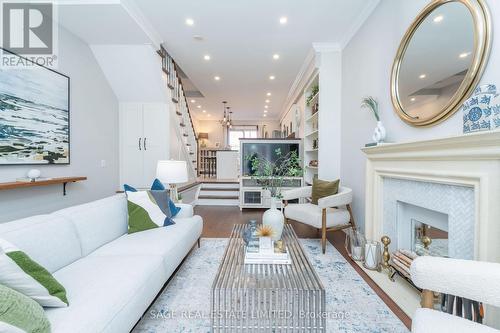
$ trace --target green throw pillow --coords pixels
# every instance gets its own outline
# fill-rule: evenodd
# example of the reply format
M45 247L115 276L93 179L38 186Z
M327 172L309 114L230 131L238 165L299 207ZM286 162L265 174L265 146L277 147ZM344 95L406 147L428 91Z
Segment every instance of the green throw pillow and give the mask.
M12 244L3 239L0 239L0 283L21 293L31 298L44 307L65 307L69 304L66 295L66 290L46 269L33 260L25 253Z
M0 324L6 330L15 332L19 329L25 332L42 333L50 333L50 323L46 316L43 308L36 302L32 299L12 289L0 284Z
M334 181L325 181L317 179L313 179L312 192L312 203L317 205L320 198L326 197L332 195L338 194L340 180L338 179Z

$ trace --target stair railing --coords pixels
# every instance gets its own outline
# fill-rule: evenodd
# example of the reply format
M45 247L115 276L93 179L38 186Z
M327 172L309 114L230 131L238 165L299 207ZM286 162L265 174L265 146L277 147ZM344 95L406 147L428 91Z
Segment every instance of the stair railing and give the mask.
M157 51L161 58L162 62L162 71L167 75L167 86L171 91L172 101L176 106L176 112L178 123L180 130L181 140L183 143L187 158L187 164L191 166L191 170L195 178L198 174L198 140L192 119L191 113L189 107L182 84L181 80L178 74L178 67L172 57L168 53L164 47L160 45L160 50Z

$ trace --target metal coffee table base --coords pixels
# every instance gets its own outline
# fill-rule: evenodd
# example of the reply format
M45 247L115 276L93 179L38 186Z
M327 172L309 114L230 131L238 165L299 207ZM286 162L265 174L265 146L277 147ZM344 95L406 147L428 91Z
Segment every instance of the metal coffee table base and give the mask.
M235 225L233 231L211 290L211 296L212 332L325 332L326 319L325 306L325 292L319 278L310 264L303 250L293 229L289 224L285 226L282 238L287 246L292 260L292 265L244 265L244 244L240 235L247 225Z

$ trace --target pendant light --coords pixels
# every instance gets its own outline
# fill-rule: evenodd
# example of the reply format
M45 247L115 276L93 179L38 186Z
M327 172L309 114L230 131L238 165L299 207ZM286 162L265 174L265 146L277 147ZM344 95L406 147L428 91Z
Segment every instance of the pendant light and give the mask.
M227 101L223 101L222 104L223 102L223 118L221 122L223 126L224 125L226 124L228 120L226 112L226 107Z

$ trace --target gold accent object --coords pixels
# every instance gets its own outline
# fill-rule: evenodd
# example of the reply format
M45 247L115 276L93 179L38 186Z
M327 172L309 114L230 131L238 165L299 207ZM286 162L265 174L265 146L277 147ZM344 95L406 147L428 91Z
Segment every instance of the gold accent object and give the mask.
M386 270L387 270L388 276L390 280L394 282L394 280L392 277L393 273L393 269L389 263L391 255L390 256L389 247L390 242L391 244L391 240L388 236L384 236L380 239L384 247L383 249L382 258L382 268Z
M275 231L268 225L260 225L257 229L257 236L262 237L273 237L275 233Z
M470 97L480 80L488 61L491 47L492 33L492 27L490 13L486 4L485 0L432 0L419 14L406 32L401 42L393 64L391 79L391 93L392 103L395 111L401 119L410 125L415 126L432 126L449 118L460 109L464 101ZM423 22L434 17L440 11L440 7L450 3L459 3L466 6L472 17L474 32L474 44L469 54L463 57L470 57L471 61L464 78L457 90L447 103L438 111L432 115L422 116L422 112L414 115L409 114L403 105L399 90L400 82L400 72L405 55L414 36L419 29ZM425 78L425 72L422 71L421 79ZM455 59L446 59L443 61L452 61ZM415 101L414 97L411 101Z
M384 269L388 269L390 267L389 262L390 258L389 247L390 242L391 244L391 239L387 236L383 236L381 239L381 241L384 246L382 257L383 257L383 261L382 266Z
M427 236L423 236L421 239L421 240L423 244L425 249L427 250L431 244L432 243L432 239L431 238Z

